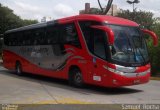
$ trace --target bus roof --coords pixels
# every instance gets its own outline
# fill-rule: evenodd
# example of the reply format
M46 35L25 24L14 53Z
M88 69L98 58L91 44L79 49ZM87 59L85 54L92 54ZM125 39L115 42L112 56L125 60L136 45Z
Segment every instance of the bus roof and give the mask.
M80 14L82 15L73 16L65 18L60 19L58 20L59 22L60 23L72 21L76 19L77 20L91 20L100 22L104 22L108 24L122 25L127 26L139 26L137 23L123 18L110 16L105 15L101 15L87 14Z
M21 31L33 29L46 27L48 25L52 25L56 23L56 19L55 21L51 21L44 23L39 23L26 26L18 28L17 28L10 30L9 30L4 33L8 33Z
M6 33L8 33L20 31L32 29L38 28L45 27L49 25L52 25L58 23L60 24L70 22L76 20L82 21L83 20L89 20L93 21L102 22L108 24L122 25L127 26L139 26L138 24L132 21L125 19L117 17L102 15L85 14L80 14L82 15L73 16L59 19L52 21L51 21L44 23L39 23L35 24L22 27L6 31Z

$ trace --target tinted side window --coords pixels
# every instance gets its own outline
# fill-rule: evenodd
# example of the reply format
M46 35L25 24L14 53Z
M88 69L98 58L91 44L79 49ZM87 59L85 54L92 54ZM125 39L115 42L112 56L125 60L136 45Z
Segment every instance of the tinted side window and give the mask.
M16 36L17 36L17 33L10 33L8 36L9 46L17 46L18 42L18 40Z
M69 24L63 25L61 28L62 32L61 33L62 42L68 44L72 45L76 47L81 48L81 46L78 35L76 28L74 24L75 23L71 23Z
M10 34L5 34L5 36L4 41L5 45L12 46L16 46L20 45L20 37L19 33L8 33Z
M57 26L50 26L48 27L47 28L47 34L45 39L45 43L49 45L50 44L54 44L59 43L59 27Z
M106 41L105 43L106 39L105 36L106 38L104 31L95 29L93 30L94 32L93 33L93 37L94 41L93 46L94 48L93 53L97 56L103 59L106 59Z
M45 34L45 29L43 28L38 28L40 29L36 29L32 31L33 34L32 35L34 38L33 44L36 45L43 45L44 44Z
M5 45L12 46L18 46L33 45L41 45L45 44L45 37L46 33L45 28L40 28L36 29L30 30L21 31L10 33L5 35L5 40L4 38Z
M109 56L106 55L107 39L106 41L107 37L106 34L102 30L96 29L91 28L92 25L103 25L99 22L89 21L80 21L79 24L81 28L81 30L85 39L87 46L91 53L103 59L105 59Z
M24 38L23 36L23 32L17 32L17 41L18 39L17 45L20 46L21 46Z
M9 34L5 34L4 37L4 44L9 46Z
M89 26L94 25L101 25L101 23L100 22L90 21L79 21L79 24L83 35L87 44L89 50L92 51L93 51L93 48L91 47L92 39L92 35L91 37L93 30L92 32L92 28Z
M24 33L22 35L23 37L21 39L21 43L22 47L24 45L32 45L31 39L30 38L34 39L32 38L34 38L32 35L31 30L28 30L20 33Z

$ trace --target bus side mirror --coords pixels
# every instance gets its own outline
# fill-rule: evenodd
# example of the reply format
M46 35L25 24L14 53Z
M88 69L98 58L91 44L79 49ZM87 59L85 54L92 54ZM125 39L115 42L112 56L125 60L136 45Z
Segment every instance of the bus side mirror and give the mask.
M141 29L141 31L145 34L147 34L151 36L152 37L154 46L158 46L158 36L153 32L146 29Z
M109 45L113 45L114 43L114 33L112 29L106 26L97 25L93 25L93 26L90 27L92 28L99 29L105 31L107 33L108 37L108 39Z

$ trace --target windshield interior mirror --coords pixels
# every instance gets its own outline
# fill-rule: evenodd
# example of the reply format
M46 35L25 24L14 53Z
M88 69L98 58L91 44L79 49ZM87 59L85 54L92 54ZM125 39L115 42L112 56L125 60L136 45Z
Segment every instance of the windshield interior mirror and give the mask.
M151 36L153 41L154 46L158 46L158 36L153 32L146 29L141 29L145 35L146 34L147 34Z
M109 45L113 45L114 43L114 33L111 28L110 28L106 26L97 25L93 25L93 26L90 27L92 28L99 29L105 31L108 36L108 39Z

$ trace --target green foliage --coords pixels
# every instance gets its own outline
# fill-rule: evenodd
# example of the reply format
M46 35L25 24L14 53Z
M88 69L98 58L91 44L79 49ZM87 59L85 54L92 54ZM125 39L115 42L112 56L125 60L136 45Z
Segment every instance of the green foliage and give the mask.
M0 34L2 34L6 31L11 29L16 28L27 25L36 23L39 21L35 20L24 20L22 19L18 16L13 13L13 10L12 10L7 7L3 6L0 4Z
M152 24L153 26L154 21L153 17L153 13L144 11L139 10L141 11L136 11L136 10L133 12L132 12L129 10L122 10L116 15L119 17L120 17L131 20L136 22L145 28L150 29L151 29Z
M157 47L153 47L151 41L148 43L149 50L150 54L150 56L152 63L152 69L153 73L152 71L153 75L156 75L156 73L159 73L160 76L160 38L159 40L159 45ZM158 36L160 37L160 23L154 23L152 27L152 29L157 35Z
M38 21L36 20L25 20L27 19L23 20L22 25L24 26L34 24L38 23Z

